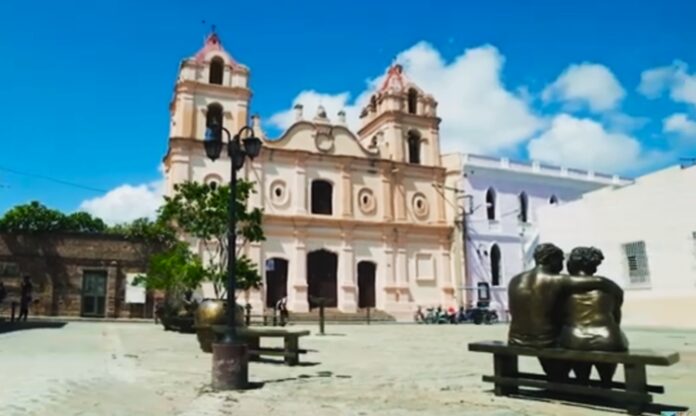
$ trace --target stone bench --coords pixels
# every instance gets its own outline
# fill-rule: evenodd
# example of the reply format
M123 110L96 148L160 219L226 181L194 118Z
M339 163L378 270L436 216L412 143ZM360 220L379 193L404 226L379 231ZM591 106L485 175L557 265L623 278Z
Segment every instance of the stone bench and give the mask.
M468 344L468 350L474 352L492 353L494 361L494 376L483 376L483 381L494 383L494 393L499 396L504 396L519 393L519 387L530 387L560 393L617 401L632 415L640 415L652 400L650 393L664 393L664 386L649 385L647 381L646 366L671 366L679 361L679 354L675 352L659 352L651 350L631 350L627 352L609 352L569 350L557 348L538 349L511 345L501 341L482 341ZM579 362L620 364L624 366L625 383L612 382L611 386L602 386L599 381L592 380L586 385L570 377L561 382L550 382L545 375L518 372L518 358L522 356Z
M300 360L300 354L304 354L308 351L299 348L299 337L311 335L309 330L291 330L283 328L263 328L237 327L237 335L248 345L249 357L250 360L258 360L260 356L282 356L286 365L293 366L299 364ZM279 348L269 347L264 347L260 345L261 338L283 338L284 342L284 346ZM218 333L222 333L226 330L226 326L213 326L213 330Z

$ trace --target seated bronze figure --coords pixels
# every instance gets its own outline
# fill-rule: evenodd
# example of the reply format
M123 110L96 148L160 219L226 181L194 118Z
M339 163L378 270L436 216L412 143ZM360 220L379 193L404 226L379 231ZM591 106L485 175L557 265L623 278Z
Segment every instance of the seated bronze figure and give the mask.
M585 292L574 293L565 301L564 324L559 339L559 344L562 348L581 350L608 351L626 351L629 343L620 328L623 293L610 293L599 290L594 290ZM604 258L601 251L593 247L577 247L571 251L566 266L569 274L580 277L586 277L593 276ZM616 370L616 365L595 363L603 385L609 385ZM571 366L578 380L585 382L589 380L592 364L574 362ZM610 280L603 277L596 276L601 279Z
M512 278L508 287L509 305L511 320L509 331L509 344L538 348L552 347L557 346L564 320L565 303L572 294L598 290L620 297L622 292L619 286L607 279L594 276L573 276L562 274L564 254L561 249L550 243L538 245L534 252L535 267ZM563 380L568 372L568 363L554 360L540 360L541 364L550 380Z

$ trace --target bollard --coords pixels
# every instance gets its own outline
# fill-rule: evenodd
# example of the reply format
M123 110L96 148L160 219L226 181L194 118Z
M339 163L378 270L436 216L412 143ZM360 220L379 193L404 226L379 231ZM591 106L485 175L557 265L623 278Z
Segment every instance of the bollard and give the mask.
M370 325L370 309L369 305L366 309L366 315L367 325Z
M321 302L319 306L319 311L320 317L319 315L320 327L320 334L322 335L326 334L324 332L325 323L324 306L324 302Z
M251 326L250 325L250 314L252 307L248 302L245 307L246 311L245 322L247 327Z
M273 309L272 324L274 327L277 326L277 312L278 314L277 308L275 308Z

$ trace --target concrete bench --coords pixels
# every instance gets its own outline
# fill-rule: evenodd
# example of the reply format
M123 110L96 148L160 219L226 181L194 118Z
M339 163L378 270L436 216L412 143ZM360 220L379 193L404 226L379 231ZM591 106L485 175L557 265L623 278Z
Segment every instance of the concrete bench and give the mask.
M238 336L247 344L249 353L249 360L258 360L260 356L283 356L285 364L291 366L299 364L300 360L300 354L304 354L308 351L299 348L299 337L311 335L309 330L291 330L283 328L275 328L271 327L267 328L262 328L238 327L237 332ZM279 348L269 347L264 347L260 345L261 338L283 338L284 342L284 346ZM222 333L226 330L226 326L212 326L215 332Z
M640 415L652 400L650 393L664 393L664 386L649 385L647 381L646 366L650 365L661 366L671 366L679 361L679 354L675 352L659 352L651 350L631 350L627 352L608 352L568 350L557 348L538 349L511 345L501 341L482 341L468 344L469 351L475 352L492 353L494 361L494 376L483 376L483 381L493 383L495 394L501 396L517 394L520 387L531 387L559 393L565 393L593 398L608 399L620 402L630 415ZM562 382L550 382L545 375L518 372L518 358L521 356L579 362L620 364L624 366L625 383L613 382L610 387L602 386L599 381L590 380L589 384L583 384L572 378L568 378Z

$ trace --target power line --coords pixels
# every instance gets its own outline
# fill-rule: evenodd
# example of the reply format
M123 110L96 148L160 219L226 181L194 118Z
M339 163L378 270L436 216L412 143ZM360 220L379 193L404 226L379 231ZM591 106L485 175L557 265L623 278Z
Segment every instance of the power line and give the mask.
M96 188L67 181L43 175L24 172L19 171L1 166L0 167L0 171L4 171L15 174L30 177L41 179L65 185L92 191L100 193L106 193L107 191L102 189Z

